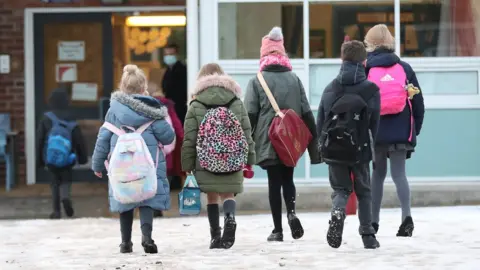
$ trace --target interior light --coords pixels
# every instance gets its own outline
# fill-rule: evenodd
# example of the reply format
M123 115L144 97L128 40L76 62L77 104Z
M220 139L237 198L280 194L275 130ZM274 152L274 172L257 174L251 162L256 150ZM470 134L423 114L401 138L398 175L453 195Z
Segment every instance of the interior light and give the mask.
M143 27L166 26L186 26L186 16L182 15L171 15L169 16L132 16L127 18L126 23L127 26L136 27Z

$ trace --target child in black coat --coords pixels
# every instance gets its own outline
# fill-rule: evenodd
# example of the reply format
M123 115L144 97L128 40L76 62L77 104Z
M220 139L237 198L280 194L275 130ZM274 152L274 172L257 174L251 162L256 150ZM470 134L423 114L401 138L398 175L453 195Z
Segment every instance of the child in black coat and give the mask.
M72 168L77 162L81 164L86 164L88 160L86 147L82 133L80 128L73 119L69 111L69 106L70 100L68 92L63 88L58 88L53 91L49 99L49 106L51 111L43 116L39 124L37 132L37 143L36 158L38 167L48 169L52 176L51 186L53 206L53 211L49 218L53 219L57 219L61 218L60 204L62 203L67 216L72 217L74 213L70 196L72 177ZM46 157L46 152L48 145L48 140L50 132L55 122L66 123L72 127L71 134L71 150L73 155L71 155L72 161L67 165L62 167L58 167L47 164Z

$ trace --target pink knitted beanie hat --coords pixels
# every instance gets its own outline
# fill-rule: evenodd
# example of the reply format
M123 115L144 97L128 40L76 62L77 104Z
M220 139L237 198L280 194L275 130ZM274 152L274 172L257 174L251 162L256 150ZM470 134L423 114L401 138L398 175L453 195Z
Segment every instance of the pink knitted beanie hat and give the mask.
M272 53L273 52L280 53L278 54L286 55L283 38L282 29L279 27L274 27L269 33L269 34L263 37L260 51L261 57L263 57Z

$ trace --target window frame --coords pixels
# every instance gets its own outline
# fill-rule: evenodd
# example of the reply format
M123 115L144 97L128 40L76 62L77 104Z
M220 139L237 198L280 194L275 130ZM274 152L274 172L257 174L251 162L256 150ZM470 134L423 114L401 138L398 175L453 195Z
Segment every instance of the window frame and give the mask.
M208 55L204 59L210 58L210 61L217 62L225 67L226 71L232 74L255 74L258 70L258 59L220 59L219 54L219 24L218 9L220 3L289 3L292 1L286 0L213 0L207 5L210 5L209 16L213 16L213 33L207 35L205 39L211 38L210 42L205 41L210 47ZM340 64L342 60L333 58L315 59L310 59L310 23L309 12L311 3L317 3L348 2L353 0L295 0L295 2L303 2L303 46L304 54L303 58L291 59L294 64L294 70L298 73L302 73L301 79L304 85L307 97L310 97L309 74L311 65L334 64ZM454 57L402 57L402 60L407 62L417 71L426 71L439 70L446 72L464 70L477 71L479 79L478 84L480 88L480 57ZM425 95L425 105L426 109L480 109L480 90L477 94L465 95L466 94L458 95L453 94L445 95ZM401 0L392 0L394 11L394 20L396 47L396 54L400 56L400 48L401 38L400 34L401 24L400 20L401 6ZM386 0L362 0L362 2L381 2ZM316 109L316 104L312 104L312 109ZM206 52L202 48L201 53ZM201 10L205 11L208 7Z

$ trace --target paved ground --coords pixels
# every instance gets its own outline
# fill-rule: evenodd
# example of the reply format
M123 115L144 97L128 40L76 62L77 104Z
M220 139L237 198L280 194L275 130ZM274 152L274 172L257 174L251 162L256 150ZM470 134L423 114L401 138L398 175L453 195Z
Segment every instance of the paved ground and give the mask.
M159 254L146 256L140 246L140 232L137 219L134 228L134 253L126 255L118 253L119 235L119 220L102 218L78 219L53 221L47 220L0 220L0 270L21 269L149 269L213 270L218 269L355 269L455 269L468 270L479 269L480 259L480 207L448 207L446 208L418 208L413 210L416 227L413 238L401 239L394 236L400 221L399 212L396 208L382 211L382 221L378 238L381 243L381 248L377 250L365 250L357 233L358 222L355 216L347 218L343 246L337 250L332 249L326 244L325 235L328 224L328 213L308 213L299 214L306 231L304 238L294 242L288 232L284 243L267 243L266 238L271 230L271 217L267 215L238 216L237 242L231 250L209 250L208 222L206 217L182 218L168 218L155 220L154 237L159 247Z

